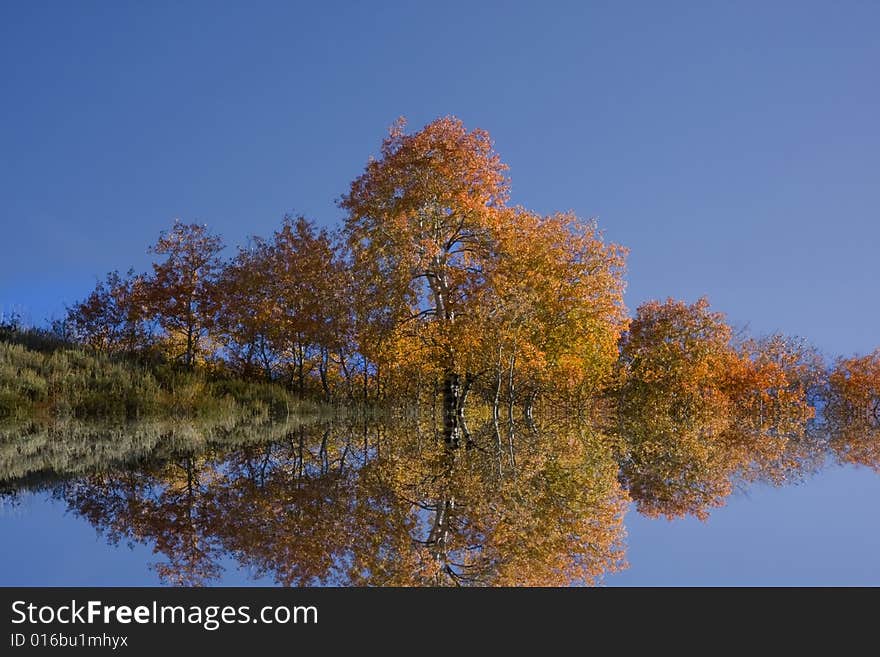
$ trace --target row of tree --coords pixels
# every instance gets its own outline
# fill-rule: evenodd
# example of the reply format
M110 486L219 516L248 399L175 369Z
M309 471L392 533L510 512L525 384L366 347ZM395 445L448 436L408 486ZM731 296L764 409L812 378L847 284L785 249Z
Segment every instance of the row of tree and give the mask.
M459 121L446 117L408 135L401 121L393 126L378 159L373 159L339 204L348 214L342 231L332 234L302 217L288 217L269 239L256 237L229 260L223 260L224 243L203 225L175 223L150 250L159 258L148 274L110 274L87 299L71 308L69 322L79 340L104 351L160 350L186 367L222 365L243 376L259 376L288 383L304 394L380 397L436 387L444 391L451 421L460 413L469 391L477 386L487 398L529 401L542 392L577 394L598 389L617 359L617 343L626 321L622 297L624 249L604 242L594 223L582 221L572 214L544 216L508 204L509 180L486 132L465 130Z
M544 216L510 204L506 170L485 131L467 131L457 119L443 118L410 135L401 120L392 127L380 151L339 202L347 217L340 231L331 234L303 217L288 217L269 239L256 237L226 260L222 240L202 225L175 223L150 250L158 257L149 273L110 274L84 301L70 309L69 322L79 340L106 352L158 351L188 367L222 367L239 375L283 382L301 393L346 399L441 395L448 440L454 444L468 437L463 408L470 394L478 395L495 409L520 403L528 411L537 396L580 402L612 399L629 446L625 463L631 488L640 486L640 464L661 449L675 449L668 459L697 459L724 468L712 446L739 441L743 451L758 449L742 435L762 436L761 449L780 449L783 437L803 434L816 406L877 421L880 381L877 353L862 360L840 361L829 374L812 348L780 336L761 341L737 339L722 317L701 301L691 305L672 300L644 304L630 320L623 303L625 249L606 242L594 223L568 213Z

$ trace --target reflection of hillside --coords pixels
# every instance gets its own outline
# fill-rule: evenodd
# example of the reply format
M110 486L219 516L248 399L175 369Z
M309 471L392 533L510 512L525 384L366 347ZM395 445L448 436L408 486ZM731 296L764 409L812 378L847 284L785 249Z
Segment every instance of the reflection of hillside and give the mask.
M32 422L9 429L0 429L0 486L13 489L49 486L58 481L90 474L145 461L161 461L181 453L199 453L221 446L225 449L250 442L272 440L300 423L295 418L285 423L274 423L256 418L251 420L238 419L212 420L158 420L124 423L102 423L61 420L42 423Z

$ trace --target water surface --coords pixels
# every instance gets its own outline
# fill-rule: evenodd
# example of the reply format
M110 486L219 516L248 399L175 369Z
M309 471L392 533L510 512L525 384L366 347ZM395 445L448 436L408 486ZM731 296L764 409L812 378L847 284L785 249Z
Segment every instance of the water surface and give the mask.
M880 496L880 479L870 469L824 460L780 487L763 481L735 481L736 491L704 521L685 516L671 521L641 516L620 483L612 443L596 430L571 422L478 424L469 447L450 451L429 422L411 420L390 422L280 423L234 423L216 426L168 422L107 426L67 422L19 427L5 435L0 453L3 499L1 520L5 557L0 568L0 582L6 585L282 584L287 585L560 585L594 583L613 585L879 585L880 522L874 508Z

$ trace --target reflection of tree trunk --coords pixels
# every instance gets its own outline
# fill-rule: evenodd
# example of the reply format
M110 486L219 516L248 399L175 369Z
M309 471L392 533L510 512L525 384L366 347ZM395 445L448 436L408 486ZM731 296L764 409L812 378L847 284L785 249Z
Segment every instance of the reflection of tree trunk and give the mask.
M493 426L496 443L498 472L499 480L503 475L503 448L497 411L497 407L493 420ZM500 386L500 374L499 376L499 388Z
M537 393L531 392L527 397L525 404L524 410L524 414L526 421L531 429L534 425L533 412L533 408Z
M363 360L363 400L365 404L368 399L368 360L364 355Z
M444 378L443 391L443 404L444 438L447 445L452 448L458 448L463 440L469 447L472 441L471 436L466 424L464 414L464 408L471 384L471 380L469 376L462 377L455 372L448 372Z
M494 396L492 409L493 419L497 426L500 410L499 412L500 397L502 382L502 372L501 347L499 347L498 360L497 359L496 374Z
M186 584L196 579L198 565L200 558L200 539L196 516L195 481L194 463L192 458L185 458L185 467L187 479L186 490L186 516L184 530L186 534L183 538L182 543L186 568L186 572L177 575L180 584Z
M450 518L455 505L454 499L450 498L438 501L435 510L434 522L426 542L427 546L432 549L432 553L435 559L445 568L446 565Z
M465 379L463 385L458 407L458 418L465 444L467 448L471 448L473 445L473 439L465 420L464 410L467 399L472 383L473 378L469 375L465 375Z
M515 476L516 468L516 464L514 444L515 440L515 426L512 418L508 425L508 443L510 464Z
M319 450L319 457L321 461L321 474L324 475L329 471L329 458L327 449L327 445L329 436L329 430L325 430L322 435L322 438Z
M516 358L515 354L510 357L508 376L508 416L509 422L513 422L514 405L515 395L515 382L514 377Z
M304 429L300 426L298 433L299 433L298 450L298 466L297 487L302 486L305 472L304 464L305 444L305 434Z
M187 478L186 491L187 489L187 498L189 502L189 507L191 511L193 505L194 493L194 472L192 458L186 458L184 467Z
M368 442L368 425L366 420L366 416L364 416L363 435L363 465L367 464L369 447Z

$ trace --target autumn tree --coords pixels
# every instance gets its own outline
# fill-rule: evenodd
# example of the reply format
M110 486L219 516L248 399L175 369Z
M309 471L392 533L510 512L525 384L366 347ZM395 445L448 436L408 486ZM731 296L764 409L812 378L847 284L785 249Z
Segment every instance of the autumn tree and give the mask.
M510 407L519 400L529 414L532 402L538 394L547 394L559 400L571 395L594 395L607 381L617 358L617 343L627 320L623 300L623 274L625 250L616 245L604 242L595 222L584 222L572 213L561 213L545 217L518 208L509 211L505 229L498 234L497 257L489 271L479 306L479 326L473 330L481 339L473 353L475 359L484 359L483 364L469 363L473 371L486 371L491 400L495 409L504 387Z
M69 509L85 518L104 534L112 545L123 541L150 541L155 552L166 558L152 567L161 579L170 584L193 586L203 585L219 576L223 569L219 564L221 555L216 544L206 532L204 493L212 478L213 467L186 455L177 460L153 468L145 467L138 470L103 473L66 483L56 492L65 500Z
M67 322L76 340L92 348L109 353L134 351L145 346L149 340L149 332L144 309L144 280L130 269L124 276L117 271L110 272L103 281L99 281L94 289L87 298L68 309Z
M348 213L344 230L351 253L355 286L366 306L360 348L377 360L391 356L388 367L401 366L394 356L423 359L422 368L442 378L445 423L449 437L460 434L465 399L478 376L492 376L497 390L501 371L508 373L509 397L513 398L514 371L526 372L531 368L553 384L599 377L595 371L609 372L623 319L622 292L622 249L604 244L594 225L582 223L569 213L542 218L526 211L507 207L508 189L506 170L485 131L467 131L458 119L442 118L413 134L405 134L403 121L396 123L383 143L380 157L370 162L340 203ZM547 386L535 376L525 395L529 398Z
M352 509L357 493L358 463L348 448L347 438L324 426L294 428L278 443L251 446L229 453L224 466L225 476L207 491L205 502L209 520L208 528L213 540L259 577L268 576L281 586L301 586L331 583L353 542Z
M797 479L821 465L825 450L824 440L815 419L826 375L823 360L814 348L802 339L777 334L761 339L750 338L737 343L740 358L727 372L727 393L732 402L730 424L724 440L731 455L730 462L736 465L736 475L744 481L759 480L777 485Z
M351 426L319 425L284 427L275 432L259 426L250 436L234 434L206 449L202 438L198 450L174 449L182 443L173 432L163 438L170 450L135 451L136 467L109 468L53 486L71 511L90 521L113 544L130 541L148 544L161 560L153 567L165 583L199 585L218 579L229 556L257 577L270 577L280 585L550 585L591 584L623 566L623 514L626 498L618 483L611 447L603 436L576 426L543 427L510 435L503 468L498 469L491 422L475 431L476 450L451 450L442 441L421 439L431 428L420 418L415 425L365 425L362 433Z
M621 479L642 513L672 517L689 514L705 519L710 508L720 506L732 490L737 479L763 478L776 484L795 474L816 449L806 434L807 424L815 412L808 395L816 379L815 353L781 337L737 344L721 313L713 312L704 298L691 305L670 299L665 302L650 301L639 308L621 344L621 383L617 392L619 433L622 440Z
M288 356L293 380L301 395L305 392L307 378L313 370L318 373L324 394L329 396L328 371L331 355L338 356L341 349L344 316L340 311L345 308L342 285L342 273L338 260L335 246L327 230L318 228L302 216L294 218L287 216L280 230L275 232L271 244L271 270L273 296L278 309L274 334L277 348Z
M824 411L825 421L830 437L830 448L841 462L867 466L880 473L880 349L868 355L837 360L829 375Z
M203 354L208 331L213 324L216 299L215 286L221 267L220 254L223 248L222 239L210 232L205 225L183 223L177 220L170 230L162 232L151 252L165 257L164 261L153 264L153 274L144 283L144 303L164 331L165 337L175 359L179 360L188 368L193 368L198 357Z
M255 238L249 248L240 248L238 253L223 269L218 278L216 288L216 320L214 324L215 332L222 344L227 361L233 370L244 376L252 376L260 372L268 381L273 378L281 358L276 348L275 339L280 311L274 289L272 247L261 239Z
M448 450L434 465L435 476L414 480L403 498L419 501L419 506L430 511L429 520L418 534L437 568L433 584L461 585L554 586L594 584L623 566L623 516L626 498L616 479L616 466L607 440L583 426L542 424L530 431L509 426L503 451L494 450L496 424L490 422L474 431L474 450ZM400 466L419 472L418 465L407 463ZM506 462L499 468L498 457Z
M468 132L459 120L445 117L408 136L402 119L393 125L382 145L381 158L370 161L364 173L355 180L340 204L348 213L345 229L358 285L375 288L380 296L378 306L386 309L391 330L427 321L423 338L432 345L431 356L443 374L445 418L451 430L456 426L464 398L471 383L466 372L462 372L458 350L451 340L451 328L463 319L479 288L484 284L486 264L491 258L499 211L508 197L506 167L494 151L488 134L479 130Z
M724 390L726 372L738 358L731 344L732 331L719 313L712 312L705 298L691 305L669 299L663 303L652 301L639 307L621 346L622 384L619 391L619 434L626 445L621 460L621 480L643 514L674 516L690 513L704 518L709 508L720 505L731 489L722 437L729 424L731 402Z

